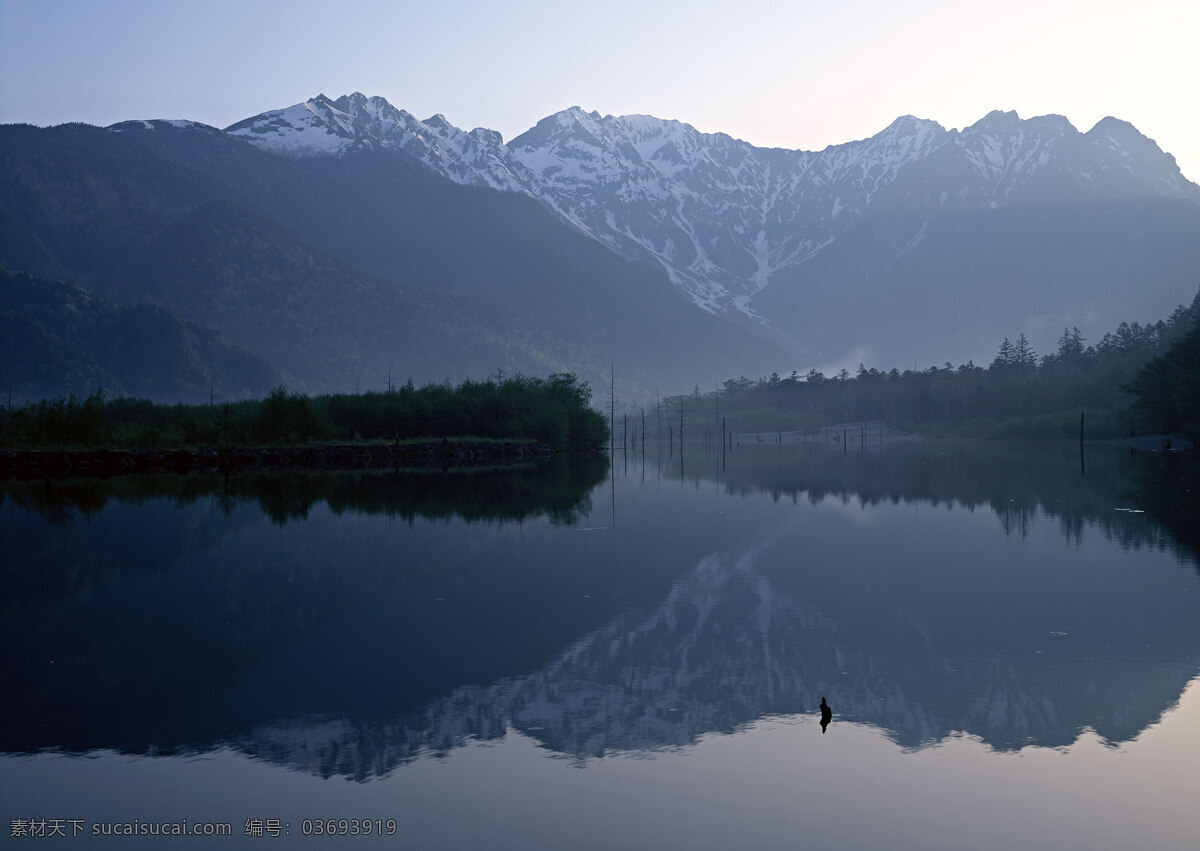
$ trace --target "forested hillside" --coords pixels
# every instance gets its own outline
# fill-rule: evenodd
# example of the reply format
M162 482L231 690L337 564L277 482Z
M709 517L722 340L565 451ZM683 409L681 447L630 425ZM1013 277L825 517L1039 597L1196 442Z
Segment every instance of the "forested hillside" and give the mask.
M895 429L934 435L1064 437L1077 435L1084 412L1090 437L1113 437L1132 432L1173 432L1200 421L1200 302L1199 293L1189 307L1180 306L1166 319L1149 323L1125 322L1090 345L1077 328L1063 329L1056 350L1039 356L1021 333L1014 341L1005 337L990 365L944 363L924 370L882 371L860 365L855 375L846 370L829 377L816 370L782 376L775 374L754 381L744 377L724 381L717 394L696 388L692 395L666 398L657 417L677 426L682 407L685 431L720 430L720 417L729 431L766 432L815 429L847 422L880 421Z
M0 268L0 343L3 347L3 373L0 377L0 391L15 403L49 396L88 395L102 389L111 397L124 395L195 402L217 399L234 400L264 395L281 377L262 358L236 346L220 334L185 321L165 308L144 304L119 305L66 282L48 280Z
M1166 433L1181 432L1195 444L1200 444L1200 321L1177 340L1164 352L1143 366L1133 381L1123 387L1135 398L1132 405L1134 421L1146 429ZM1198 312L1193 308L1193 317Z

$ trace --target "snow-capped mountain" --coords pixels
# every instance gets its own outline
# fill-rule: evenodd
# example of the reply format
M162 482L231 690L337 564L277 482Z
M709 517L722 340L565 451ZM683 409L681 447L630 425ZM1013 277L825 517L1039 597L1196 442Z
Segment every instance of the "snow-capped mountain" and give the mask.
M481 128L467 133L453 126L440 114L421 122L406 111L394 107L381 97L369 97L356 93L333 100L322 94L304 103L258 115L228 127L225 132L244 138L267 150L301 156L348 153L359 150L400 149L456 182L521 192L523 184L508 171L507 153L499 133Z
M432 312L466 322L452 304L480 305L480 322L503 327L469 337L487 342L511 333L510 312L532 324L505 348L507 369L569 369L601 381L614 346L639 366L633 392L648 397L658 383L682 388L719 376L855 369L858 364L885 369L991 361L1001 340L1024 334L1039 355L1053 351L1064 328L1076 327L1093 343L1124 321L1155 322L1194 298L1200 264L1200 188L1184 179L1172 158L1129 124L1110 117L1082 133L1062 117L993 112L961 131L905 115L872 137L813 151L771 149L651 116L603 116L574 107L550 116L508 143L490 129L461 130L439 115L421 120L380 98L354 94L265 112L223 130L184 121L128 121L108 127L2 128L6 160L0 164L0 262L47 276L89 282L107 297L192 309L189 320L212 324L246 346L261 346L262 316L229 312L230 299L211 297L213 280L237 294L269 287L306 327L311 318L297 287L362 294L364 287L444 298ZM418 362L432 347L410 335L390 335L372 360ZM493 355L473 361L439 358L428 369L489 373ZM273 251L249 250L252 221L271 230ZM279 276L311 248L326 257ZM354 382L365 367L347 364L338 386ZM344 337L321 337L343 354Z
M1126 122L1108 117L1084 134L1059 115L1022 120L1013 112L993 112L961 131L947 130L935 122L905 115L871 138L828 147L820 152L761 148L722 134L705 134L684 123L647 116L603 116L574 107L548 117L506 145L497 133L482 129L463 132L438 115L422 121L378 98L355 94L332 100L324 96L242 121L225 131L268 149L297 155L342 154L361 149L399 148L455 182L526 193L622 256L654 260L697 304L715 313L737 310L768 325L772 318L755 299L785 272L790 277L866 219L905 213L884 253L899 257L923 238L930 219L940 210L989 210L1013 205L1159 198L1200 200L1200 188L1184 179L1172 158Z

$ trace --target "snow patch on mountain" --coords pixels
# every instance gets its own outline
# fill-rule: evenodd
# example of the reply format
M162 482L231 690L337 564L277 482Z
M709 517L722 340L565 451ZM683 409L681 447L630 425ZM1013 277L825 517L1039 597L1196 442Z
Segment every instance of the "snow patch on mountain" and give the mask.
M947 130L935 122L905 115L871 138L831 146L819 152L759 148L721 133L702 133L686 123L644 115L604 116L575 106L545 118L506 145L498 133L480 128L465 133L438 114L422 121L378 98L355 93L332 100L325 96L246 119L224 131L267 150L296 156L347 155L360 150L399 149L455 183L523 193L537 199L568 223L626 257L654 262L699 306L713 312L736 311L759 320L752 302L781 272L813 260L867 216L898 210L960 206L984 209L1037 201L1051 192L1088 198L1143 193L1200 199L1200 189L1182 177L1173 159L1126 122L1107 117L1083 135L1062 116L1049 115L1023 120L1014 112L994 111L962 131ZM922 240L928 218L918 231L906 235L895 247L899 255Z
M196 121L177 119L155 119L151 120L131 120L119 122L105 128L113 132L128 132L140 130L153 131L166 127L188 130L198 130L214 132L221 132L216 128Z

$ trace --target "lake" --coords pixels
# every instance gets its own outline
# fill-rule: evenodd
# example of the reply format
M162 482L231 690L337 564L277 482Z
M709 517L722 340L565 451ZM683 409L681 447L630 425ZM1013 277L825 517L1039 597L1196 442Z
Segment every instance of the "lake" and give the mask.
M764 441L727 448L656 446L512 469L120 478L0 484L4 670L0 789L8 836L74 834L82 847L723 848L1195 848L1200 836L1195 792L1200 744L1200 586L1196 462L1185 456L1106 447L981 441Z

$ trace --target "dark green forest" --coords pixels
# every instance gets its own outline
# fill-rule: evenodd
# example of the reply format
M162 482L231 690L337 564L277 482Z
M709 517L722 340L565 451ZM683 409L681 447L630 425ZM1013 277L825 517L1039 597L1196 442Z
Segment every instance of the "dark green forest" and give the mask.
M0 391L19 400L75 393L83 396L103 386L112 394L201 402L209 399L214 389L225 399L258 398L280 383L281 375L262 358L236 346L216 331L186 321L170 310L151 304L117 304L66 281L54 281L0 268L0 356L3 360Z
M1075 327L1062 330L1056 351L1039 356L1021 333L1015 342L1005 337L989 366L944 364L926 369L883 372L860 365L855 375L846 370L829 377L816 370L782 376L728 379L707 394L697 386L692 394L665 398L653 413L650 430L666 439L683 431L686 438L731 432L752 433L813 430L841 423L880 422L895 430L937 436L1070 438L1079 435L1081 412L1085 416L1088 438L1095 439L1150 433L1181 433L1198 443L1200 432L1200 292L1189 307L1180 306L1167 319L1145 324L1124 322L1091 345Z
M484 381L465 381L456 388L448 384L388 386L385 391L308 397L277 386L265 399L204 405L167 405L134 398L108 399L99 391L81 400L73 395L31 403L6 412L0 420L0 444L9 447L101 446L131 448L238 445L289 445L318 442L460 438L489 439L531 439L557 450L588 451L601 447L608 439L606 419L590 407L591 389L572 374L554 374L545 379L503 375Z

